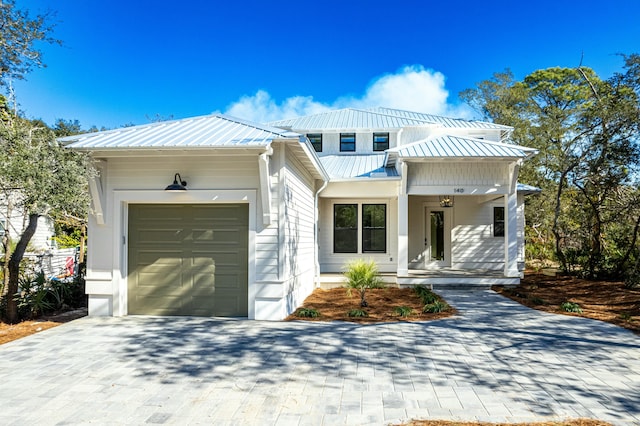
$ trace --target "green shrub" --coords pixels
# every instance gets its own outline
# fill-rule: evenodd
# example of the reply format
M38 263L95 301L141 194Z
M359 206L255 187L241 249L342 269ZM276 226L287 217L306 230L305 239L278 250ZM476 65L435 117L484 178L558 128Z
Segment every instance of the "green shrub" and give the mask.
M434 302L429 304L424 305L423 312L426 313L438 313L448 311L450 308L448 304L442 301L438 300Z
M622 312L620 315L620 319L624 320L625 321L630 321L631 319L631 314L627 312Z
M418 285L414 287L414 291L422 301L423 304L430 304L438 300L439 300L438 296L429 289L423 286Z
M537 305L545 305L546 303L542 298L533 296L530 296L529 299L532 304Z
M371 260L367 262L361 259L358 259L350 262L346 265L344 275L347 279L348 293L350 297L352 290L356 290L359 294L361 299L360 304L361 307L367 307L366 292L368 289L379 288L383 288L384 284L379 276L377 265Z
M401 317L408 317L414 314L414 313L413 309L407 306L399 306L394 308L394 313L400 316Z
M624 284L625 288L630 289L634 289L640 287L640 272L637 268L633 268L626 274L625 275Z
M349 311L347 315L350 317L368 317L368 313L364 310L360 309L353 309Z
M45 278L44 273L40 272L35 275L29 275L21 276L18 281L18 292L14 296L18 306L19 313L21 317L34 317L53 310L55 305L51 300L49 284Z
M563 311L567 312L576 313L582 313L582 310L580 306L576 303L568 301L561 303L560 307Z
M309 318L316 318L320 316L320 314L316 309L312 308L299 308L296 312L296 316L300 317Z

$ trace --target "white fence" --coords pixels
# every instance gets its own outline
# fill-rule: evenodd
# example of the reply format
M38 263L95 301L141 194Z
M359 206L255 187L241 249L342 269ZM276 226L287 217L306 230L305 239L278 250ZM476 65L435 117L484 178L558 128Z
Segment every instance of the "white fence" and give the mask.
M29 268L35 273L42 271L46 277L51 279L56 278L61 279L76 276L78 271L78 250L75 248L69 248L67 249L55 249L42 253L26 253L24 258L29 260Z

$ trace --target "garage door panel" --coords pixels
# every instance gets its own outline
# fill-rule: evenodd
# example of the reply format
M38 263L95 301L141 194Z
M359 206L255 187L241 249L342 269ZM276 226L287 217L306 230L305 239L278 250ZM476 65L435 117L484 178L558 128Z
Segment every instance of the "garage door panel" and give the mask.
M224 229L202 230L194 230L191 236L195 244L214 244L220 246L230 245L237 246L247 232L246 228L239 228L235 229Z
M189 234L185 230L180 228L170 229L160 229L148 227L150 228L141 229L136 232L134 236L130 236L130 240L137 241L139 245L150 246L160 243L170 246L180 246L183 240L189 237Z
M131 205L129 220L129 314L169 315L234 316L246 316L248 312L248 205L173 206ZM163 222L163 215L171 217ZM223 229L228 225L232 229Z

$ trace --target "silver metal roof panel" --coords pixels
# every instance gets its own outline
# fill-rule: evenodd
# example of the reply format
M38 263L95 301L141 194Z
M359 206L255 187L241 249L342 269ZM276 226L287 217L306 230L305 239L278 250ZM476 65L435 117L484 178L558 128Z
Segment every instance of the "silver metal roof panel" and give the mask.
M395 153L399 158L526 158L537 153L535 149L528 148L517 145L471 138L467 138L455 136L438 136L387 150L391 153Z
M332 181L346 180L367 178L372 179L380 179L397 178L399 175L395 167L385 167L386 156L383 152L379 154L351 155L331 155L320 157L321 163Z
M203 116L123 128L108 131L84 134L60 138L60 142L74 149L103 150L161 148L181 148L226 147L262 147L267 145L275 139L290 138L298 138L300 134L251 122L220 114L213 114L207 116Z
M512 127L479 121L450 118L429 114L380 107L369 109L361 109L349 108L337 110L306 116L271 122L270 125L299 131L365 129L373 130L378 129L398 129L408 126L435 126L447 128L488 129L493 129L505 132L511 132Z

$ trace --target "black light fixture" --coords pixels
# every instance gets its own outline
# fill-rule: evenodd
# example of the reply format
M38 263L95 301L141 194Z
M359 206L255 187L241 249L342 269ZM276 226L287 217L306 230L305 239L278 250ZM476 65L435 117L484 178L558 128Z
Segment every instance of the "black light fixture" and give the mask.
M179 173L175 173L174 179L173 183L166 187L164 191L185 191L188 189L186 188L187 182L183 181Z
M448 195L444 195L446 196L440 196L439 199L441 207L447 207L445 208L452 207L453 207L453 197Z

